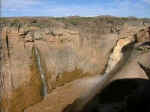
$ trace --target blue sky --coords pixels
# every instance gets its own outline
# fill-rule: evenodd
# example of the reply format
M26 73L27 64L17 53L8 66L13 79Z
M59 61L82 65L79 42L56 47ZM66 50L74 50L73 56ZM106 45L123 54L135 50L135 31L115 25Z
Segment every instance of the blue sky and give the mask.
M120 16L124 17L131 16L142 17L146 17L150 18L150 0L0 0L1 2L1 8L2 16L27 16L58 16L56 17L65 16L71 16L75 15L82 16L92 16L105 15Z

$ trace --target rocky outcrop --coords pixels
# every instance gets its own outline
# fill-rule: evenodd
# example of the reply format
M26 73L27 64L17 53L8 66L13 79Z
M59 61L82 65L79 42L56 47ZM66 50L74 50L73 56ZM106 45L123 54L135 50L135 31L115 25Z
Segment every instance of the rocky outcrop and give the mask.
M142 65L147 65L147 66L149 65L149 61L148 60L150 59L149 48L145 45L143 43L143 46L138 47L134 49L132 55L131 53L131 57L128 62L116 75L113 79L114 80L118 79L131 78L141 78L141 77L146 79L148 78L143 70L140 66L139 63L144 64ZM123 37L127 36L131 35L129 36L134 36L137 40L137 45L135 46L139 46L141 43L148 42L149 42L149 36L150 36L148 32L149 27L142 28L130 27L127 31L127 27L126 29L122 34ZM142 35L141 34L141 30L146 32Z
M2 56L1 65L1 72L0 77L1 81L0 85L1 107L2 112L50 112L61 112L65 106L71 103L80 96L90 91L99 81L97 77L102 76L106 72L110 72L122 58L124 52L128 51L125 46L130 45L130 43L137 42L137 44L149 41L149 32L148 28L144 26L140 26L120 25L116 23L110 24L102 23L104 26L104 28L88 23L81 22L84 26L80 25L75 26L66 26L71 23L63 23L59 22L54 24L50 27L46 27L30 25L26 25L8 26L3 28L2 33L2 48L1 52ZM149 66L149 63L146 63L149 58L149 54L137 49L133 55L137 55L141 54L134 59L134 56L129 60L133 60L127 63L121 71L114 78L114 80L119 78L130 77L132 73L134 78L136 75L134 74L139 74L139 77L147 78L144 73L136 62L141 61ZM135 66L135 73L131 72L130 68ZM100 24L99 20L94 23L95 24ZM141 60L141 56L143 57Z
M18 112L23 111L23 109L37 102L41 101L43 96L41 94L41 82L40 77L36 63L36 61L32 52L32 49L33 43L30 43L30 47L28 44L25 48L24 43L24 41L20 38L18 34L14 34L12 35L8 33L7 32L7 28L4 28L2 34L2 44L3 42L2 49L2 66L1 75L3 78L3 86L4 84L2 91L2 102L1 100L2 106L2 111L9 112Z
M81 32L73 30L67 29L63 29L53 30L48 33L44 33L37 28L36 30L25 29L28 31L19 30L19 32L17 28L5 27L7 28L3 28L3 32L2 39L3 43L2 54L3 54L2 71L1 75L4 77L4 82L8 83L10 84L4 84L4 90L2 93L2 111L20 112L29 106L39 102L43 99L42 92L44 87L43 84L47 86L48 94L54 89L67 83L72 81L83 77L90 76L103 72L110 52L114 45L117 40L117 34L110 34L101 36L97 41L96 43L91 44L92 39L88 40L87 39L81 40L80 33ZM38 49L38 54L40 57L40 63L42 67L42 71L45 76L45 82L43 83L38 60L37 58L37 54L34 49ZM38 32L39 37L40 34L40 38L36 37ZM103 45L107 46L104 49Z
M41 102L29 108L24 112L28 112L30 111L35 112L50 112L48 111L55 112L62 112L63 110L66 106L67 105L71 104L81 96L84 96L89 93L89 91L93 90L92 87L93 89L98 82L99 82L99 77L101 76L95 76L93 77L85 78L74 81L56 89L51 93ZM124 65L119 65L123 67L121 67L117 74L113 75L116 76L111 80L114 80L122 78L143 78L147 79L147 77L143 70L140 67L137 62L146 62L146 60L149 60L149 53L145 52L142 53L138 51L135 50L128 60L125 59L124 61L128 61L125 63L125 67ZM118 39L118 40L114 46L113 51L110 55L107 65L107 69L104 71L108 72L115 67L117 63L123 56L122 52L124 52L126 54L131 49L130 46L126 47L124 46L131 45L129 44L138 41L135 39L137 39L135 35L138 31L134 29L131 29L136 32L129 33L128 31L130 30L124 31L125 36L124 34L123 38L121 33ZM57 98L54 99L55 95ZM79 89L78 90L78 91L75 90Z
M143 42L150 41L150 27L149 27L145 29L141 29L137 34L137 39L139 42Z

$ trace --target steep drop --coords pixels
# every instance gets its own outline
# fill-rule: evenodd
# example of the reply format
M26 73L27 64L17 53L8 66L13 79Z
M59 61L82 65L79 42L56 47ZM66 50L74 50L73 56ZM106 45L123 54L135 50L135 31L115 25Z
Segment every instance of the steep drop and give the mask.
M44 71L41 63L41 59L40 54L38 48L34 47L33 48L35 55L35 57L37 62L37 66L41 76L42 85L43 87L42 88L42 92L43 96L46 96L48 93L46 80Z

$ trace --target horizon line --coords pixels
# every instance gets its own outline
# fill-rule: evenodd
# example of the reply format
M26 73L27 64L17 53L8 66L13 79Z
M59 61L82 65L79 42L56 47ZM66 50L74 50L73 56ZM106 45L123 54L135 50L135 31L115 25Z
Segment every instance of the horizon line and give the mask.
M46 18L44 17L53 18L69 18L73 17L71 18L76 17L86 17L84 18L92 17L90 18L99 17L108 17L121 18L129 18L142 19L150 19L150 17L143 17L129 16L120 16L106 15L101 15L89 16L85 16L75 15L71 15L69 16L0 16L0 18L35 18L33 17L37 18L41 17Z

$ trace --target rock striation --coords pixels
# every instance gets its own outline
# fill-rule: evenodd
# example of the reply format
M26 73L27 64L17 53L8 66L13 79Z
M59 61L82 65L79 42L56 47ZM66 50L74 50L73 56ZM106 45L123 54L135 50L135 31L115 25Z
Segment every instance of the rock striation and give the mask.
M129 48L127 46L134 42L139 46L146 42L150 42L150 27L144 24L139 24L142 20L137 20L133 25L130 19L128 23L126 20L120 20L116 18L111 19L106 17L105 19L101 18L85 20L79 20L67 18L63 20L47 19L42 19L38 18L33 21L24 18L16 20L18 22L14 24L14 19L8 19L6 23L3 23L1 34L0 61L0 108L2 112L61 112L69 104L70 104L79 97L84 94L89 92L98 83L97 76L102 76L106 72L110 72L122 58L123 56L122 52L128 53ZM133 78L138 77L147 78L143 70L142 70L137 62L143 63L144 65L149 66L149 47L142 46L138 49L135 48L129 60L116 74L112 80L123 78ZM47 24L49 26L41 26ZM126 21L126 24L123 22Z

